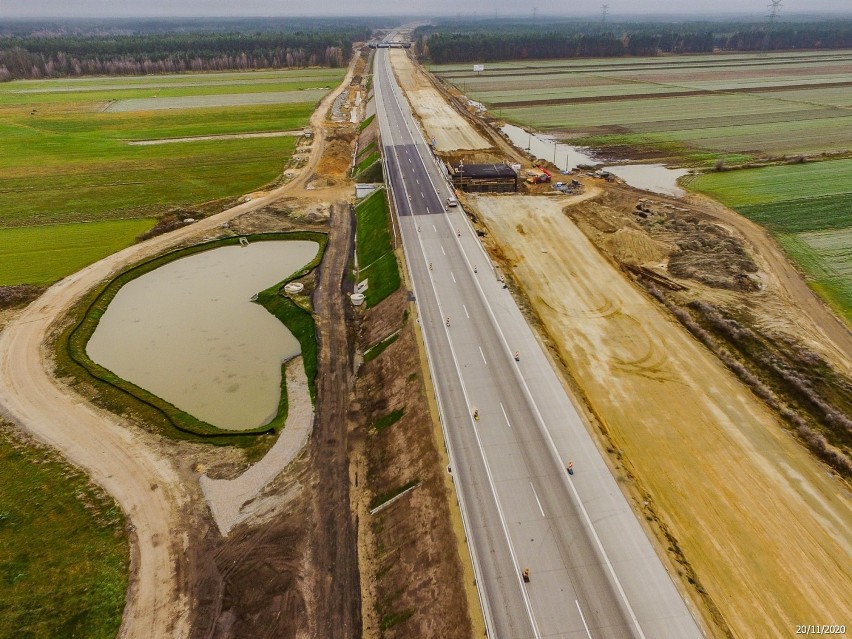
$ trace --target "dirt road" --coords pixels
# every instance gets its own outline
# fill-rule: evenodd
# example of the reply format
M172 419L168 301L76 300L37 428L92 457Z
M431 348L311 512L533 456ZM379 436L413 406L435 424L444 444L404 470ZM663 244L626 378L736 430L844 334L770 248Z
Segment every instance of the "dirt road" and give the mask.
M427 139L434 139L436 150L443 152L449 151L485 149L491 147L490 143L460 114L453 109L410 59L405 51L393 48L390 52L390 59L402 87L413 109L427 132Z
M683 328L638 291L601 254L561 210L567 201L549 198L477 196L473 202L491 230L585 398L604 429L608 445L616 449L650 502L647 514L662 513L661 520L676 540L727 625L740 637L790 636L801 619L843 619L852 607L852 508L846 488L785 431L768 409Z
M320 271L317 291L313 298L320 353L317 380L317 413L311 450L315 487L313 491L314 528L311 532L310 552L312 565L326 569L322 572L315 571L309 578L313 581L310 589L314 603L312 637L358 637L361 633L361 614L356 532L350 508L348 455L347 444L348 430L347 417L352 379L352 365L346 322L348 298L344 295L342 275L346 273L352 244L352 222L347 203L337 203L331 208L330 237Z
M87 291L126 265L217 229L220 224L249 211L262 208L283 195L302 190L318 164L325 145L324 117L337 93L351 82L356 55L339 89L326 96L311 119L315 137L309 161L292 181L264 196L205 219L190 226L125 249L57 283L6 326L0 336L0 410L5 417L39 439L57 448L70 461L84 470L117 501L127 515L132 534L131 578L120 637L187 637L191 607L195 603L194 592L187 592L184 541L189 538L185 513L188 497L172 461L160 452L155 437L130 428L119 417L99 411L53 377L47 368L45 341L53 324Z

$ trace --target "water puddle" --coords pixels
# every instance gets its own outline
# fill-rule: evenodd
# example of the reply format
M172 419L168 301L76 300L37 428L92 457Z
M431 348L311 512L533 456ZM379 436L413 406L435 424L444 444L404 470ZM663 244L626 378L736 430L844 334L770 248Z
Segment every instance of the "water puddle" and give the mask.
M534 156L551 162L564 172L570 171L581 165L601 165L602 161L595 156L593 150L587 147L580 147L561 143L551 136L532 133L513 125L505 124L500 129L516 147L526 150ZM677 179L690 172L686 169L671 169L661 164L621 164L602 167L629 185L641 189L656 193L681 197L686 193L677 186Z
M660 164L635 164L631 165L614 165L603 168L618 177L631 186L655 193L680 197L685 196L685 191L677 186L677 180L681 177L690 173L688 169L673 169Z
M590 149L561 143L556 141L554 137L538 134L533 134L517 126L506 124L501 127L501 131L505 134L516 147L526 150L534 156L551 162L563 171L573 170L581 164L594 165L600 162L592 156Z
M281 363L299 353L299 343L284 325L260 306L249 301L254 294L288 277L315 257L319 245L306 241L266 241L250 243L247 247L225 246L176 260L125 284L112 300L87 346L87 354L93 361L202 420L226 430L244 430L264 425L276 414L280 397Z

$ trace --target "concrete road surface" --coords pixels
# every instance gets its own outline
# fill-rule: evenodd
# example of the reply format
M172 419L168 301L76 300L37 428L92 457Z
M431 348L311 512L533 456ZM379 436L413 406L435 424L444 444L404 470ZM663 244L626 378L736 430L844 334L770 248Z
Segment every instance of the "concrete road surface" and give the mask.
M586 639L634 637L688 639L702 634L609 471L522 315L487 258L460 207L444 209L449 190L391 72L387 50L377 50L374 81L387 181L392 195L415 294L450 455L451 468L466 527L489 636L515 639L553 637ZM530 583L522 581L522 568L529 568ZM565 472L572 461L575 474Z

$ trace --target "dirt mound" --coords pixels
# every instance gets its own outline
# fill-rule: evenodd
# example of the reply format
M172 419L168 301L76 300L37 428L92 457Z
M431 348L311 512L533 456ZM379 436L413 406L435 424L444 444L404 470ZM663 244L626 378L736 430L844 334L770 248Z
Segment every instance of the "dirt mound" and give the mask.
M671 253L676 250L674 246L651 238L644 232L629 227L625 227L617 230L606 238L605 245L608 251L619 261L634 265L658 264L665 261Z
M317 175L332 177L344 175L347 171L351 163L353 149L352 146L353 135L352 139L338 136L328 140L325 150L317 168Z

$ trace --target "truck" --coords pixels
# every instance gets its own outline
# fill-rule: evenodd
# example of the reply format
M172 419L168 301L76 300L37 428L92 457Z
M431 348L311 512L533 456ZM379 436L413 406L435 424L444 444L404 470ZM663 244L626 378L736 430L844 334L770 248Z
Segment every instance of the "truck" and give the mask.
M550 182L552 178L552 174L545 169L539 169L536 173L528 177L525 181L529 184L538 184Z

